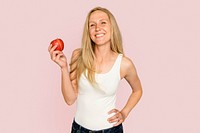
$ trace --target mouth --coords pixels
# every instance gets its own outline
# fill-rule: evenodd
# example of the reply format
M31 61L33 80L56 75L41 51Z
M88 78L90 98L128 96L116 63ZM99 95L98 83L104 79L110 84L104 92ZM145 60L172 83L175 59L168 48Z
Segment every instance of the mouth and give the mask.
M100 38L104 36L106 34L100 33L102 34L96 34L95 36L96 38Z

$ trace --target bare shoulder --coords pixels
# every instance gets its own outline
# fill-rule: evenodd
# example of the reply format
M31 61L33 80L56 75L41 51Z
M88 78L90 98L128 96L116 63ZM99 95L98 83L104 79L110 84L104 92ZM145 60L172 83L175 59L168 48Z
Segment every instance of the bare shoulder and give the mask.
M130 58L129 58L125 56L123 56L121 64L121 71L120 69L121 73L121 78L124 78L130 75L131 74L135 75L136 73L137 75L135 66L133 62Z
M124 70L131 69L135 69L135 67L132 60L129 58L125 56L123 56L121 65L121 69Z
M122 68L124 68L126 69L132 66L133 64L132 60L129 58L125 56L123 56L122 59L122 64L121 62Z

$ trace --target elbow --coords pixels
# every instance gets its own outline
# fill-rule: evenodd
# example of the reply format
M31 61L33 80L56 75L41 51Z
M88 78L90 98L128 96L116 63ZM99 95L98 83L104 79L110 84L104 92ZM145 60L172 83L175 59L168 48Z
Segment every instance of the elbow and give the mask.
M139 93L139 94L141 98L143 94L143 90L142 89L137 92Z
M66 104L70 106L74 104L75 100L69 100L65 99Z
M70 106L73 105L77 98L77 96L75 95L65 95L63 92L63 97L66 104Z
M143 90L141 88L140 93L142 97L143 94Z
M73 102L66 102L68 106L74 105L73 104Z
M133 93L139 97L140 98L141 98L143 94L143 90L141 89L131 92Z

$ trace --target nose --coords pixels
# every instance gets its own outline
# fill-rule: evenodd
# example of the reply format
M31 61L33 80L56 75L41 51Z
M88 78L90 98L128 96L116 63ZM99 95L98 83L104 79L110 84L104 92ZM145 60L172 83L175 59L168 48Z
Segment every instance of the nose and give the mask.
M100 27L101 26L97 25L96 24L95 31L100 31Z

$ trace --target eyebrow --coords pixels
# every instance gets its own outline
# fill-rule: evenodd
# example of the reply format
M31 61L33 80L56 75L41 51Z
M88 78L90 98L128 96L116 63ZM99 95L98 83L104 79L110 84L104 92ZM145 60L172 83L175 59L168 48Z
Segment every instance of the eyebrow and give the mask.
M106 19L101 19L98 21L109 21ZM88 22L91 23L95 23L97 22L91 21Z

